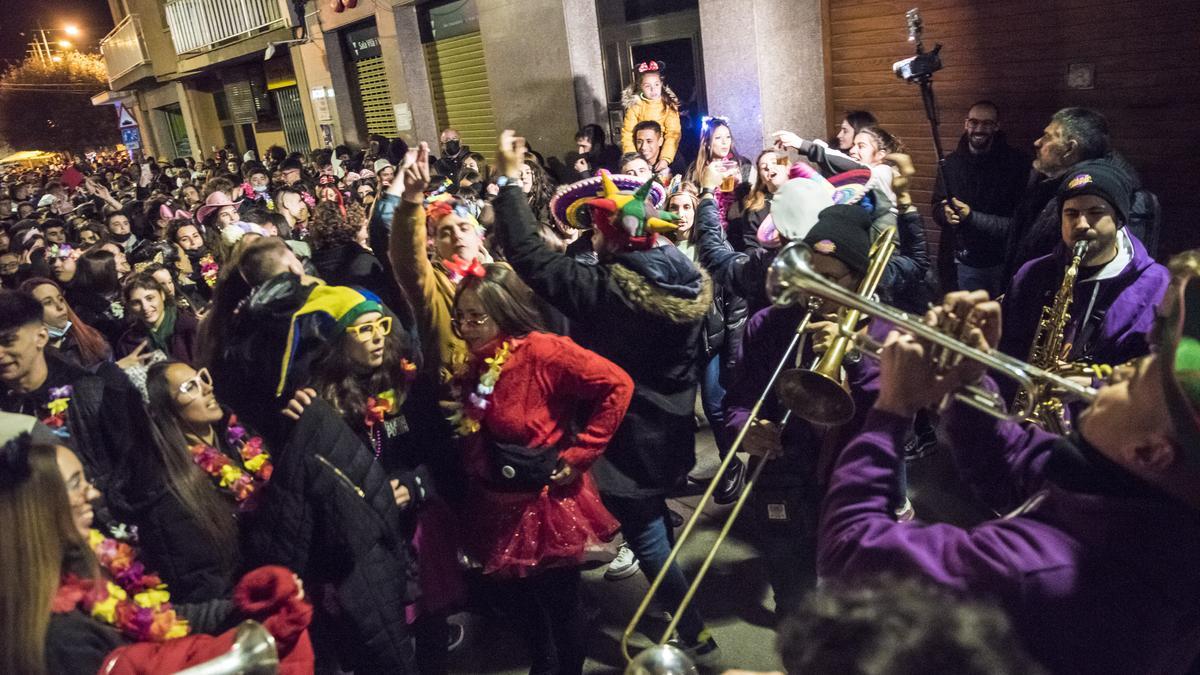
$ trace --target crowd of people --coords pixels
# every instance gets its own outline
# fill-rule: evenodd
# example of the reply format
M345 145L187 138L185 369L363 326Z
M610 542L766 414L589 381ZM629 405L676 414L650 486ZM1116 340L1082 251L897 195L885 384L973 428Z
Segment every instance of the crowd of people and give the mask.
M942 260L931 261L908 183L914 171L901 142L867 111L849 112L829 142L781 131L752 159L738 153L728 118L706 118L695 159L681 157L678 101L664 81L664 63L639 64L620 140L610 145L596 124L578 131L575 152L547 158L507 130L493 159L471 152L454 129L442 130L436 149L386 138L299 155L281 149L137 163L115 154L0 176L0 547L0 672L40 673L169 672L225 651L242 619L259 619L277 639L285 672L442 673L464 630L448 617L468 607L503 618L525 635L531 673L582 673L588 653L588 596L580 585L585 559L608 550L607 579L662 575L661 605L674 608L687 593L688 577L669 557L680 517L667 506L696 463L697 400L722 456L743 450L716 479L715 502L736 501L750 467L769 461L747 510L781 619L780 652L791 673L1187 672L1200 653L1200 413L1197 255L1156 263L1157 201L1111 146L1102 114L1078 107L1056 112L1029 159L1005 142L996 103L976 102L930 206L943 231ZM1078 274L1054 365L1101 389L1093 401L1065 401L1068 434L987 415L949 396L968 382L1016 395L969 360L950 362L887 322L867 316L847 329L883 344L878 362L852 348L840 366L853 413L831 425L789 413L789 401L765 389L779 363L812 364L847 331L838 304L814 296L775 305L773 264L786 246L805 246L813 269L832 284L917 313L974 347L1030 360L1074 254ZM905 460L932 451L940 434L966 482L999 517L965 528L924 520L906 495ZM679 617L673 644L703 665L720 661L716 636L692 606ZM895 244L890 259L879 259L880 237Z

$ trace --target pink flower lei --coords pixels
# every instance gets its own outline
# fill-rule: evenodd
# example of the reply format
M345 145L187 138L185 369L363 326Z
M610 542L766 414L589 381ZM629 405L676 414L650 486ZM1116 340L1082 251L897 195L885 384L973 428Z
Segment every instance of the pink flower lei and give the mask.
M195 443L188 449L195 463L217 481L218 487L223 488L233 495L241 510L250 510L253 506L252 496L270 480L273 470L269 455L266 451L261 437L249 435L245 428L238 424L236 416L231 416L226 438L229 444L238 450L245 470L239 467L227 456L218 449L205 443Z

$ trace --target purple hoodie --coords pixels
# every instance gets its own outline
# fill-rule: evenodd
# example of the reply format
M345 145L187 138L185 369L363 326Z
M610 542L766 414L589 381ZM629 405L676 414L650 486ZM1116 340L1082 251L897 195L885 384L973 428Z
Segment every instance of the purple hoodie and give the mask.
M994 598L1008 611L1015 628L1033 655L1057 673L1185 673L1200 653L1200 513L1170 499L1109 464L1109 468L1084 471L1084 480L1050 480L1046 474L1053 447L1061 458L1065 441L1034 426L1001 421L957 404L946 413L946 428L961 474L995 510L1016 508L1009 515L965 529L945 524L897 523L889 506L909 419L872 409L861 432L838 458L824 503L818 545L818 571L822 577L849 580L886 572L923 578L971 596ZM1121 489L1090 489L1093 474L1105 475Z
M1147 335L1153 324L1155 309L1170 282L1169 272L1149 256L1141 242L1126 230L1120 230L1128 235L1119 258L1088 278L1081 275L1076 284L1066 342L1073 344L1069 360L1118 365L1148 353ZM1052 253L1029 261L1016 273L1002 301L1003 329L999 350L1024 361L1028 356L1043 307L1052 303L1071 255L1061 242Z

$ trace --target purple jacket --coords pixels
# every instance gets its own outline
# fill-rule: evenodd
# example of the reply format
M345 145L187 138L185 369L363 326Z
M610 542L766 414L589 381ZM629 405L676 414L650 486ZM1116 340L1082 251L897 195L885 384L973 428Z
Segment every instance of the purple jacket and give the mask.
M758 311L748 322L739 357L723 400L727 432L732 440L746 423L751 409L769 381L805 312L804 308L798 306L785 308L771 307ZM817 452L804 453L806 457L796 457L803 449L827 447L841 448L849 437L859 429L878 393L878 364L874 359L864 358L857 363L844 363L856 410L855 417L839 429L841 441L825 442L825 434L794 417L783 432L784 463L764 473L759 482L770 485L776 478L789 483L794 477L780 475L790 470L803 471L823 485L829 461L821 462ZM760 412L760 418L779 422L786 410L773 394L768 398ZM883 340L891 326L873 320L868 331L874 339ZM804 353L799 361L806 368L813 364L815 355L806 341ZM797 362L794 353L786 368L793 368Z
M956 405L946 414L946 428L962 475L994 509L1017 509L1006 516L965 529L945 524L897 523L889 506L909 419L871 410L863 430L846 448L837 462L823 508L818 545L818 572L824 578L852 579L884 572L921 577L968 595L996 598L1007 611L1017 631L1033 655L1057 673L1184 673L1200 653L1200 514L1113 468L1124 489L1090 489L1074 480L1070 490L1046 477L1052 447L1065 441L1032 425L1020 426Z
M1166 267L1154 262L1138 239L1130 233L1129 241L1132 245L1132 257L1118 274L1098 281L1082 278L1076 284L1066 341L1073 344L1068 360L1117 365L1148 353L1146 338L1153 324L1155 309L1169 284L1170 277ZM1023 360L1028 357L1042 309L1052 303L1071 255L1061 241L1053 253L1028 261L1016 274L1002 300L1003 333L999 347L1002 352Z

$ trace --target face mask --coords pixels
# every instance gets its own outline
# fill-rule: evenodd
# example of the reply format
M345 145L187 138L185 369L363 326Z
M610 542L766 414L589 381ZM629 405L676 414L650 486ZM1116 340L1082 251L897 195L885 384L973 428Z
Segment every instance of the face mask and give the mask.
M253 191L256 193L266 193L269 186L264 185L262 186L253 186Z
M129 232L119 236L110 234L110 238L117 242L122 243L127 242L132 235L132 232Z
M451 155L457 155L461 148L460 141L456 139L452 139L445 143L445 150L446 154Z
M53 340L58 340L63 338L69 331L72 326L72 322L68 321L65 326L60 329L48 325L46 326L50 337Z

